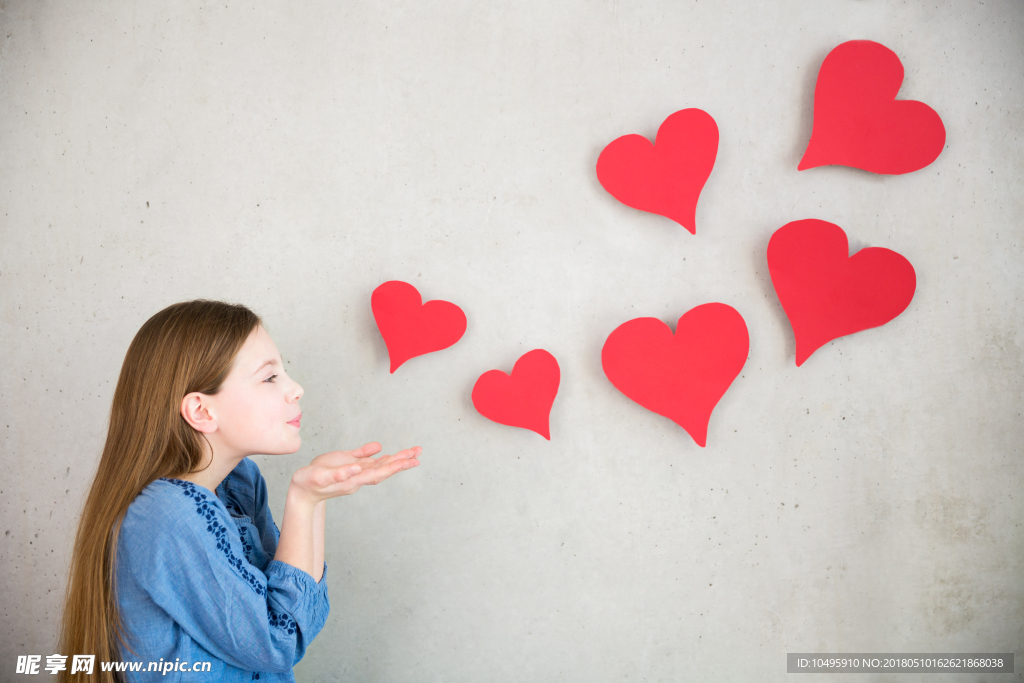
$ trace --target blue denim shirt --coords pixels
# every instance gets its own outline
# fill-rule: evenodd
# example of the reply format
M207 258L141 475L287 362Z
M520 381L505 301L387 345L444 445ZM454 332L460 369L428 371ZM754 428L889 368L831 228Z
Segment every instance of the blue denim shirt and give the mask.
M203 487L178 479L159 479L148 485L130 505L119 531L115 582L120 615L131 652L122 651L123 661L142 662L141 673L128 673L128 681L203 682L294 681L292 669L325 623L329 609L325 572L318 584L307 572L273 559L280 535L267 504L266 484L256 464L245 458L212 493ZM146 672L150 662L212 663L209 671L192 671Z

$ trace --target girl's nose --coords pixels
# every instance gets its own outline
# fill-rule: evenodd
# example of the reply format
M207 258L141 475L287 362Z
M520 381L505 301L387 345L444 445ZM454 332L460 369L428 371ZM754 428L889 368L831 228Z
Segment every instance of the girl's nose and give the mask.
M294 387L292 391L293 400L297 401L301 398L304 393L302 386L295 382Z

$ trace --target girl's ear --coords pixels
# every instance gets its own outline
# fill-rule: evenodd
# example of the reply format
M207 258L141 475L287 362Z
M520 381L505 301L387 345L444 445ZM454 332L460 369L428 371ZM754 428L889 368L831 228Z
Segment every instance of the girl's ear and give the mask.
M196 430L203 433L211 433L217 430L217 422L209 410L210 396L197 392L193 392L186 395L182 401L180 411L183 418Z

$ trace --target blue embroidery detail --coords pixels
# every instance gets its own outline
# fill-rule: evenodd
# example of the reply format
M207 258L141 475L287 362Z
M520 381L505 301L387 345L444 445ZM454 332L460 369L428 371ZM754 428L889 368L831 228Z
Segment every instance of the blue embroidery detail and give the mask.
M207 495L199 491L197 486L193 483L177 479L161 478L161 480L166 481L180 488L185 496L193 500L196 504L196 513L205 518L208 524L207 529L217 540L217 549L224 553L230 565L236 569L256 594L262 596L266 596L266 588L256 576L245 567L246 563L233 554L227 539L227 528L217 520L214 508L208 500Z
M242 510L238 507L234 500L229 499L224 502L225 506L233 516L240 517L246 516Z
M275 626L286 630L289 635L291 635L295 633L297 629L297 623L286 614L279 613L269 608L267 608L271 626Z
M217 540L217 549L225 554L230 565L238 571L258 596L266 596L266 588L260 580L245 567L245 563L234 555L227 540L227 528L217 520L214 508L208 500L207 495L198 490L197 486L190 482L168 478L160 478L180 488L185 496L196 502L196 512L208 521L207 529ZM286 631L290 636L298 630L298 624L286 614L276 612L268 607L268 616L270 625ZM254 549L245 539L244 535L240 534L240 539L247 555ZM253 674L253 680L259 680L259 672Z
M247 517L245 514L233 499L229 498L222 498L219 497L231 515L236 518ZM253 557L254 546L248 542L243 529L239 527L239 538L244 552L247 559L252 563ZM224 494L227 495L226 489Z
M253 556L254 546L249 543L244 532L240 530L239 537L245 554L247 559L252 560Z

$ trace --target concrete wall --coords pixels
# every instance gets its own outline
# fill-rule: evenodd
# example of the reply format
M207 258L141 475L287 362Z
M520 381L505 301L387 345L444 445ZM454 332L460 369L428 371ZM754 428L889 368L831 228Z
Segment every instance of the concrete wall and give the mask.
M0 0L0 597L0 668L6 681L18 654L50 654L77 516L100 454L114 385L129 341L146 318L170 303L202 296L244 302L263 316L294 377L304 386L304 448L294 456L258 457L280 516L289 474L318 453L379 439L387 451L421 444L422 467L328 507L331 618L296 670L297 680L378 682L784 680L786 651L1024 652L1022 350L1024 167L1024 5L1019 0L943 3L834 0L759 2L737 0L310 2L65 2ZM948 144L936 163L909 175L884 177L846 168L795 169L810 137L815 76L828 50L849 39L873 39L895 50L907 68L900 98L926 100L944 119ZM769 280L764 250L774 229L801 218L821 218L845 227L853 249L881 245L904 254L917 269L917 292L909 308L890 324L830 343L797 369L792 332ZM750 333L750 359L711 418L707 449L698 448L682 429L625 398L602 375L599 352L608 333L630 317L655 316L673 324L688 308L711 301L727 302L744 316ZM707 110L722 131L717 163L698 204L696 237L666 219L624 207L599 187L593 168L603 146L623 133L653 135L666 115L688 106ZM372 289L389 278L410 281L426 296L457 302L470 318L465 338L447 351L412 360L392 375L368 305ZM551 415L552 440L489 422L475 412L469 397L476 376L541 346L558 357L563 381ZM995 680L961 675L929 680Z

